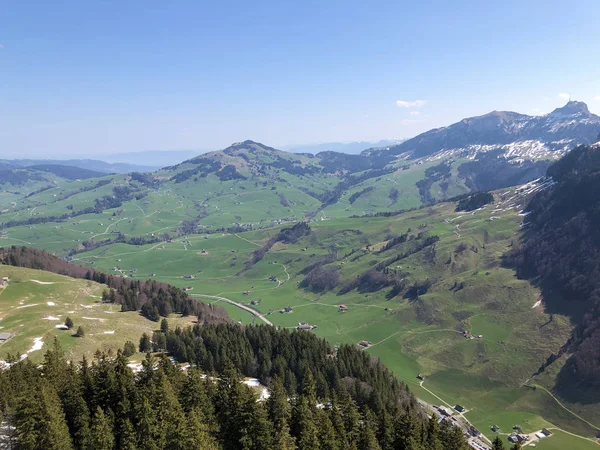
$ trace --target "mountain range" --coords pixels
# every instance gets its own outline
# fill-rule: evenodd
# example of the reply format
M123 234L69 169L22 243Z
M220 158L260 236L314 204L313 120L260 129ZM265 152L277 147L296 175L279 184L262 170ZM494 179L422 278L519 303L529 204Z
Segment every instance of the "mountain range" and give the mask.
M531 116L508 111L494 111L481 116L467 118L449 126L431 130L390 148L389 152L394 155L408 155L411 159L439 154L465 155L472 156L480 152L499 151L507 159L517 162L525 160L556 159L578 144L590 144L596 142L600 133L600 117L590 112L585 102L570 101L564 106L556 109L549 114L538 116ZM385 154L387 150L380 150L369 154Z

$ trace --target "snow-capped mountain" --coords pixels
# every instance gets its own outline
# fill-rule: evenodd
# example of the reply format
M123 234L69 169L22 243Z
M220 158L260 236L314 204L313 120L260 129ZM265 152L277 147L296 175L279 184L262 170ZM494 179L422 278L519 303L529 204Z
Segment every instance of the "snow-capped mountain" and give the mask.
M390 148L388 154L404 156L411 159L425 157L436 158L459 155L475 158L481 152L497 151L498 155L512 162L519 163L526 160L532 161L557 159L578 144L590 144L596 142L600 133L600 117L590 112L586 104L582 102L569 101L566 105L542 116L531 116L505 111L496 111L480 116L464 119L450 126L431 130ZM383 155L385 151L376 152Z

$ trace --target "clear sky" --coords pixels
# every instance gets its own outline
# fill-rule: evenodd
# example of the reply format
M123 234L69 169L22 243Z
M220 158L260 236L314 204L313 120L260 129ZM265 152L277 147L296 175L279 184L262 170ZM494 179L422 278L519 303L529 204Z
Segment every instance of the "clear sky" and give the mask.
M513 0L395 1L309 0L293 1L109 0L5 0L0 4L0 157L96 156L126 151L223 148L233 142L251 138L273 146L329 141L377 140L385 138L406 137L471 116L504 109L533 114L545 113L566 102L565 95L587 102L592 111L600 114L600 1Z

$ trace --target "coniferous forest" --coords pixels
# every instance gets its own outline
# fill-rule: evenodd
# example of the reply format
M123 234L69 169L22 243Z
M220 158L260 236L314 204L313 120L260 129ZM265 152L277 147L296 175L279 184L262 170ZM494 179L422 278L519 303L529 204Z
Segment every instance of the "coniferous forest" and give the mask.
M405 386L397 381L383 366L360 350L343 346L336 352L310 333L279 331L264 326L243 328L231 325L209 326L169 332L168 327L161 327L168 345L181 345L198 363L183 371L163 354L155 357L148 353L139 372L134 375L121 351L116 354L97 353L93 361L67 362L57 341L45 354L43 364L37 367L27 360L15 364L0 374L0 410L3 417L15 426L6 433L16 449L103 449L356 449L462 450L467 448L462 432L445 421L438 424L437 417L427 418ZM268 384L270 396L260 401L256 391L240 381L248 373L261 375L263 382ZM192 337L203 344L187 345L186 340Z

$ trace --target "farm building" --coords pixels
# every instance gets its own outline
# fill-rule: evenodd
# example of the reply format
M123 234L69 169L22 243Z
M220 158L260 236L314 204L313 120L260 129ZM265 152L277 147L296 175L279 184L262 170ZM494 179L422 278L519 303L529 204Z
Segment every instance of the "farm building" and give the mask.
M492 431L496 432L500 430L500 427L496 425L494 425L491 427Z
M311 325L305 322L300 322L296 328L296 330L312 330L317 328L317 326L315 325Z
M362 347L367 348L371 346L373 344L369 341L361 340L358 345Z
M348 310L348 307L346 305L342 304L340 305L339 306L339 310L340 312L344 312Z
M0 333L0 343L3 343L9 340L12 336L12 334L7 332L2 332L4 333Z
M438 406L437 408L441 415L446 416L452 416L453 412L450 408L443 406Z
M461 412L461 413L465 411L465 408L462 406L457 404L454 408L456 411Z

